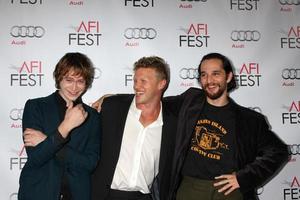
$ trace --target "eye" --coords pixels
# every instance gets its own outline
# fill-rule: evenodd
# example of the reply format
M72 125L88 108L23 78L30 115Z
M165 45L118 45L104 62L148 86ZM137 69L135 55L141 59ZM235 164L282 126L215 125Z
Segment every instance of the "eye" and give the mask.
M81 79L77 81L79 85L80 84L83 85L87 82L83 79Z
M219 76L220 74L220 72L213 72L213 76Z
M73 82L73 79L66 77L65 80L67 82Z
M200 78L203 78L207 76L206 73L200 73Z

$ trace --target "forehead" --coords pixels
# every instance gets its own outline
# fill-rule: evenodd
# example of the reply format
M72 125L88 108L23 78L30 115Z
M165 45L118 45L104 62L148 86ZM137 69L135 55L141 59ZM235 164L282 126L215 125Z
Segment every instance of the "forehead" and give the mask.
M153 68L137 68L139 69L135 70L134 75L135 77L142 76L151 76L156 75L156 70Z
M211 59L204 60L201 64L200 69L201 72L206 71L214 71L219 70L217 71L224 70L222 61L221 60L216 58L213 58Z
M64 76L66 77L73 78L77 78L78 79L83 78L82 73L79 71L75 71L74 69L70 69Z

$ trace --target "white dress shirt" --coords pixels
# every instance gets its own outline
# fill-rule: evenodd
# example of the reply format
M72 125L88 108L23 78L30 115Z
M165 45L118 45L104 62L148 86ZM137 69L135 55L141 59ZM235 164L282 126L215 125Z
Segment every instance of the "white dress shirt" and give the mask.
M160 150L163 120L162 119L162 106L158 118L145 128L139 120L141 114L141 110L137 109L134 98L131 104L127 117L122 140L121 150L111 186L112 189L127 191L139 191L143 193L150 193L150 188L155 177L158 173L159 167Z

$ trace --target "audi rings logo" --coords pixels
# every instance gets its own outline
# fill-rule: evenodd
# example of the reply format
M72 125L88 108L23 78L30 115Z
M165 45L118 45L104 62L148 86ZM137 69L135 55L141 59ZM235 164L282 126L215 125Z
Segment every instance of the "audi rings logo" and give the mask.
M231 32L231 39L234 41L258 41L261 37L261 35L259 31L255 30L251 31L252 30L235 30Z
M99 68L95 68L95 72L94 79L99 79L101 77L102 73L101 69Z
M282 77L283 79L287 79L296 80L294 79L300 80L300 69L288 68L286 68L282 70Z
M154 39L157 35L157 33L155 29L153 28L127 28L124 32L124 37L127 39Z
M260 107L247 107L250 109L255 111L259 113L262 113L262 111Z
M289 151L290 155L300 155L300 144L291 144L293 145L289 145Z
M15 121L20 120L22 120L23 110L24 109L22 109L15 108L11 110L10 113L10 119Z
M10 193L9 200L17 200L18 198L18 193L12 193L11 195Z
M300 4L300 0L279 0L279 3L282 5L299 5Z
M33 37L39 38L43 37L45 33L45 29L41 26L13 26L10 31L10 35L13 37L20 37L25 38L23 37L35 38Z
M197 79L199 78L198 69L196 68L182 68L179 73L180 78L183 79Z
M263 193L264 189L265 188L261 187L257 189L256 192L257 195L261 195Z

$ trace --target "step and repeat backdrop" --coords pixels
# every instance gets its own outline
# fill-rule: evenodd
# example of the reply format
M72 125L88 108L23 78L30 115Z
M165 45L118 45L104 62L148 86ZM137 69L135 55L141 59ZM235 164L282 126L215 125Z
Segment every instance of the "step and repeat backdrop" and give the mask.
M162 57L169 63L171 70L171 83L165 95L176 95L191 87L199 87L197 80L197 67L203 55L212 52L219 52L229 57L233 62L239 88L230 95L238 103L262 113L266 116L274 132L280 136L290 147L291 158L283 170L265 185L257 190L260 200L300 200L300 24L300 0L152 0L4 0L0 0L0 55L1 69L0 73L1 97L0 118L1 122L0 133L0 186L0 200L16 200L17 196L19 175L27 159L22 140L22 114L25 101L30 98L45 96L55 91L52 73L57 62L67 52L80 52L86 54L94 62L96 74L93 86L84 96L85 102L91 103L104 94L111 93L131 93L133 84L132 65L139 57L155 55Z

